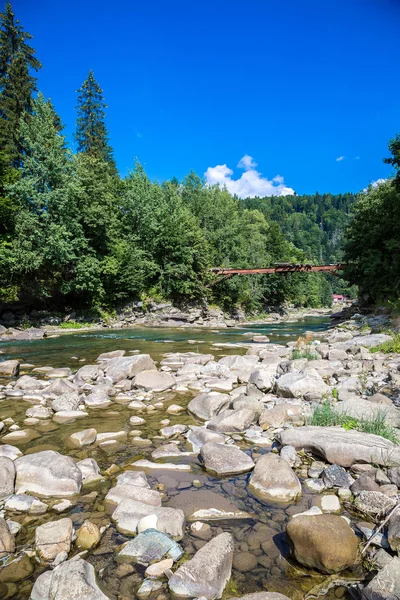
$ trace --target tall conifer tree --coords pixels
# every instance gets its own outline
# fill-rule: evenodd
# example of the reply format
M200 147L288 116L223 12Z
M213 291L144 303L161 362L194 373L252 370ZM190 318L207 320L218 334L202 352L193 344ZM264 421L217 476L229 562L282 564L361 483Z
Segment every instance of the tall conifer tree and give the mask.
M89 75L78 90L77 119L76 139L78 146L78 151L103 160L110 164L114 172L116 172L116 165L113 156L113 151L109 144L107 128L105 122L105 109L107 106L104 101L103 91L96 80L91 69Z
M15 16L10 2L8 2L3 13L0 13L0 146L9 158L12 166L20 166L22 150L19 139L19 129L21 117L32 113L32 96L36 89L36 78L32 75L32 71L38 71L42 66L40 62L35 56L35 50L27 44L27 40L31 40L33 36L24 30Z

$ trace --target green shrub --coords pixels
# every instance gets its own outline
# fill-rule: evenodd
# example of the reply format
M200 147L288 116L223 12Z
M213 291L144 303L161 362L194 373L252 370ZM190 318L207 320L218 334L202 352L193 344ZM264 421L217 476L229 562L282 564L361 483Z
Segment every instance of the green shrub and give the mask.
M86 328L91 326L91 324L89 323L71 321L68 321L60 323L59 328L64 329L79 329Z
M315 407L310 419L309 424L315 426L342 426L345 430L350 430L354 429L362 432L375 434L385 438L396 444L400 442L395 430L386 420L386 412L378 412L372 419L358 419L343 412L336 412L328 400L321 405Z
M387 354L392 353L400 353L400 333L391 333L392 339L370 349L372 353L378 352L382 352Z
M317 353L307 349L305 350L298 349L294 349L292 353L292 358L293 360L297 359L301 359L314 360L318 359L319 357Z

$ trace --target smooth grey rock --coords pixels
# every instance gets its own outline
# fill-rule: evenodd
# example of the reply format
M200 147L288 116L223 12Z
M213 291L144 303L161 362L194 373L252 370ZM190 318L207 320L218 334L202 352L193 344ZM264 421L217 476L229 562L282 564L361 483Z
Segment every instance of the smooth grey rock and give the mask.
M93 566L81 558L74 558L59 565L52 571L47 571L38 577L33 587L30 600L107 600L110 598L104 594L97 585L95 571Z
M227 433L242 432L249 428L254 421L255 417L254 411L248 408L243 408L239 410L234 410L228 409L221 412L210 420L207 425L207 428L219 433Z
M206 470L216 476L229 476L248 472L254 468L254 462L247 454L235 446L227 446L210 442L202 446L200 453Z
M144 471L126 471L122 473L117 477L117 485L133 485L138 487L151 488L147 480L147 477Z
M0 362L0 376L7 376L11 377L18 376L20 367L20 365L19 361L15 360L8 360Z
M224 589L231 576L234 547L233 536L229 533L221 533L196 552L193 558L182 565L178 568L169 580L168 584L171 592L175 595L181 598L198 598L203 597L208 600L212 600L221 598Z
M161 392L165 391L169 389L175 384L175 380L173 376L166 372L160 372L155 369L150 370L144 370L136 375L134 383L135 387L144 389L145 391Z
M71 496L79 493L81 487L82 475L72 458L66 456L54 451L49 450L39 452L18 458L15 462L16 472L16 478L15 489L18 494L29 492L44 496L57 497L62 497Z
M41 562L46 563L53 561L60 552L64 552L69 553L71 546L73 529L72 524L72 520L69 518L63 518L56 521L50 521L36 528L35 537L35 543Z
M207 427L193 426L193 425L189 427L190 431L186 434L187 441L191 444L193 451L199 452L203 445L209 442L214 442L219 444L223 444L227 438L224 435L210 431Z
M211 392L207 393L201 393L190 401L187 408L192 413L199 418L204 420L208 420L217 415L222 411L229 408L232 400L229 395L216 392Z
M111 400L107 394L103 389L96 389L97 386L95 386L90 394L84 398L84 402L87 407L96 409L97 408L107 408L111 404Z
M28 494L14 494L8 498L5 504L5 509L9 511L16 512L25 512L36 515L46 513L48 508L47 504L42 502L36 498Z
M134 356L113 358L108 361L106 371L106 375L115 383L123 379L130 379L134 377L143 370L155 370L155 364L149 354L139 354Z
M96 360L98 361L109 360L115 358L119 358L125 355L126 350L113 350L115 351L106 352L99 355Z
M288 373L280 377L276 383L276 389L279 396L290 398L295 398L308 397L311 399L319 399L331 392L330 388L325 383L320 375L314 369L309 369L304 373Z
M304 449L324 458L329 462L345 467L350 467L355 463L373 463L385 466L400 466L400 447L382 437L353 430L348 431L338 427L323 427L307 426L284 430L276 436L282 445L292 445L298 450Z
M12 459L5 456L0 456L0 500L7 497L14 493L14 485L16 472L14 462Z
M76 465L81 472L83 480L89 477L98 475L100 473L100 469L97 463L93 458L87 458L77 462Z
M272 364L270 365L263 365L259 368L253 371L250 376L248 382L255 385L259 389L265 393L271 391L275 383L277 369L277 365Z
M22 452L15 446L14 446L7 444L4 444L0 445L0 456L2 456L7 457L14 461L19 457L22 456Z
M112 506L118 505L122 500L127 498L150 505L154 507L161 507L161 496L158 491L149 489L148 488L124 484L126 485L118 485L110 489L105 498L105 503Z
M85 365L79 369L75 375L74 380L73 380L75 384L81 386L88 382L91 383L95 382L98 377L103 375L103 371L101 371L98 365Z
M129 562L138 563L145 566L161 560L166 556L176 561L183 555L183 551L181 547L167 536L155 529L148 529L138 535L135 539L127 543L117 556L118 562Z
M261 501L268 502L288 503L297 500L302 494L301 485L299 480L287 462L276 454L266 454L259 458L249 481L248 488L250 493Z

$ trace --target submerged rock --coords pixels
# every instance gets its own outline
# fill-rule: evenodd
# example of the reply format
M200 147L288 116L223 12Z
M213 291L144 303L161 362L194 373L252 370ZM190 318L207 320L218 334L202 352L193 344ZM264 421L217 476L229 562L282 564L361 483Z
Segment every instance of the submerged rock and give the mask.
M274 502L285 503L297 500L301 495L301 485L299 480L287 462L276 454L264 454L257 462L249 481L248 487L251 494L260 500L266 502Z
M178 568L169 580L169 587L172 593L181 598L197 598L204 597L208 600L212 600L221 598L224 589L231 576L234 547L233 539L231 533L222 533L203 546L194 556L193 558L182 565Z
M129 562L138 563L147 566L152 563L160 561L166 555L176 562L183 554L183 549L166 535L154 529L148 529L138 535L135 539L127 543L117 556L118 562Z
M329 514L310 516L300 515L291 520L287 528L287 533L293 545L294 556L298 562L305 566L317 569L325 573L337 573L351 566L356 562L358 543L358 539L346 521L340 516Z

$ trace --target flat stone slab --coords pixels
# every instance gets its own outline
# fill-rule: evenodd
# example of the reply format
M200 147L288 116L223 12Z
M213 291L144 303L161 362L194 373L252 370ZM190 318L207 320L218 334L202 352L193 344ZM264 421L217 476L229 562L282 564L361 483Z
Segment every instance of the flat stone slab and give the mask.
M212 474L218 476L228 476L241 474L252 470L255 465L254 461L244 452L235 446L229 445L229 446L211 442L204 445L201 449L200 453L204 463L205 469Z
M321 457L331 463L337 464L343 467L350 467L356 463L373 463L384 466L400 466L400 447L382 437L353 430L349 431L339 427L325 427L307 426L284 430L276 436L282 445L292 445L298 450L303 449Z
M152 471L157 470L179 471L183 471L187 472L191 471L190 465L181 464L165 463L159 463L153 462L145 459L141 459L137 461L130 464L134 468L138 468L144 470L148 470Z
M252 519L252 517L247 513L238 509L236 505L231 502L224 496L215 492L208 490L200 489L196 491L189 490L180 492L179 494L171 498L169 502L170 507L182 509L188 522L203 521L211 522L222 521L234 521Z

